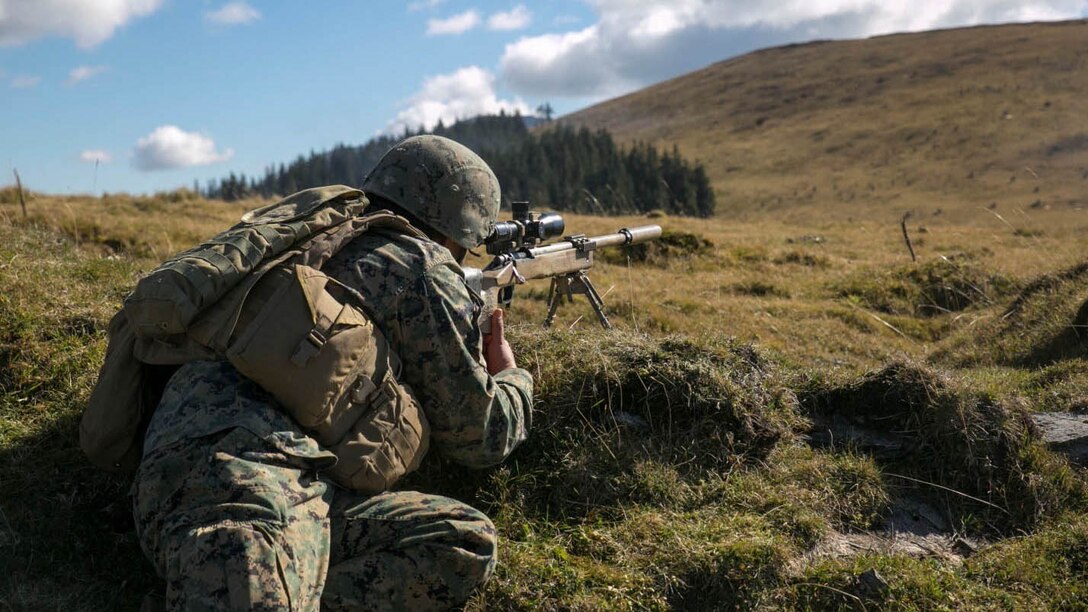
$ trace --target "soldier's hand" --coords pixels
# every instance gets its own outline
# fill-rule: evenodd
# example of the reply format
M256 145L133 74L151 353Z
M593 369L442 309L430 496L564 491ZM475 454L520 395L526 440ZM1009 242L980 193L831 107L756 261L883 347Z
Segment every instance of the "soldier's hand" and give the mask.
M512 349L504 336L504 326L503 309L496 308L490 315L490 325L491 333L484 336L484 355L488 371L492 376L504 370L517 367Z

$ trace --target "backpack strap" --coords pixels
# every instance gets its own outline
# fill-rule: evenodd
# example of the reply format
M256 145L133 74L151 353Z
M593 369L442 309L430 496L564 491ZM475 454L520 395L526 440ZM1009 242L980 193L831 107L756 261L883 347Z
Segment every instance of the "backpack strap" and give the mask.
M428 236L416 227L412 226L408 220L388 210L380 210L361 216L319 233L299 246L300 256L297 260L285 258L284 262L296 263L322 269L325 263L334 256L352 240L373 229L390 229L425 240L431 240Z
M352 240L373 229L390 229L419 238L429 240L425 234L413 226L404 218L386 210L379 211L353 218L319 232L295 247L277 257L265 261L237 286L195 320L186 334L198 344L208 347L213 353L224 354L238 324L243 305L253 289L265 274L281 266L305 265L320 270L326 263Z

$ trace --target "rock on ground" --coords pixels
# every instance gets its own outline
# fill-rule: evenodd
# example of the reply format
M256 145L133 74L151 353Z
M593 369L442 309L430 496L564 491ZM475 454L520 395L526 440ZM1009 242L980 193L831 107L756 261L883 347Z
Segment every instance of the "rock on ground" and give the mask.
M1032 418L1043 438L1052 450L1063 454L1069 457L1071 461L1083 466L1088 466L1088 415L1075 414L1058 412L1032 414Z

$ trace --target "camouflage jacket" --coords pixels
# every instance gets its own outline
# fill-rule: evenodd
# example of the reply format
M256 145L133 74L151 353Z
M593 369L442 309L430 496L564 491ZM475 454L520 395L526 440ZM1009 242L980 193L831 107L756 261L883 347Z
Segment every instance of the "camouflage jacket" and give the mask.
M530 425L533 381L528 371L514 368L490 377L483 359L481 333L476 321L482 304L465 283L464 273L446 248L433 242L391 232L377 231L365 234L348 245L323 268L328 275L361 292L369 314L401 357L403 367L400 379L415 391L431 426L432 442L444 456L469 467L486 467L502 461L526 436Z
M374 231L354 240L322 268L328 275L359 291L365 299L366 310L400 356L403 365L400 379L415 391L431 426L431 444L449 459L471 467L486 467L502 461L527 435L531 421L532 377L525 369L511 369L490 377L483 362L481 333L475 321L481 304L465 283L463 272L447 249L433 242L390 232ZM311 439L300 440L284 433L292 421L274 407L274 400L255 389L237 396L237 375L229 364L196 363L183 366L171 381L149 425L144 454L181 439L202 436L233 427L245 427L292 456L325 456ZM209 401L201 401L205 391Z

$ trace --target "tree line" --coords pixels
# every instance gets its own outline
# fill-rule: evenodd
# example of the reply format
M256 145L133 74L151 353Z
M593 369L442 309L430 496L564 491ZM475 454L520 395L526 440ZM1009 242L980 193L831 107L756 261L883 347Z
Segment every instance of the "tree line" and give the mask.
M505 200L529 200L535 208L598 214L641 213L656 210L679 215L707 217L714 213L715 196L703 166L683 159L677 148L663 151L643 142L626 148L618 145L607 131L558 126L531 133L521 115L500 115L461 120L449 126L440 123L429 132L456 140L477 152L494 170L500 182ZM380 136L358 146L339 145L330 150L297 157L294 161L267 168L261 178L232 174L222 179L210 181L203 192L206 197L233 200L253 196L276 197L311 187L337 183L357 186L385 152L401 139L425 131L406 132L400 136Z

